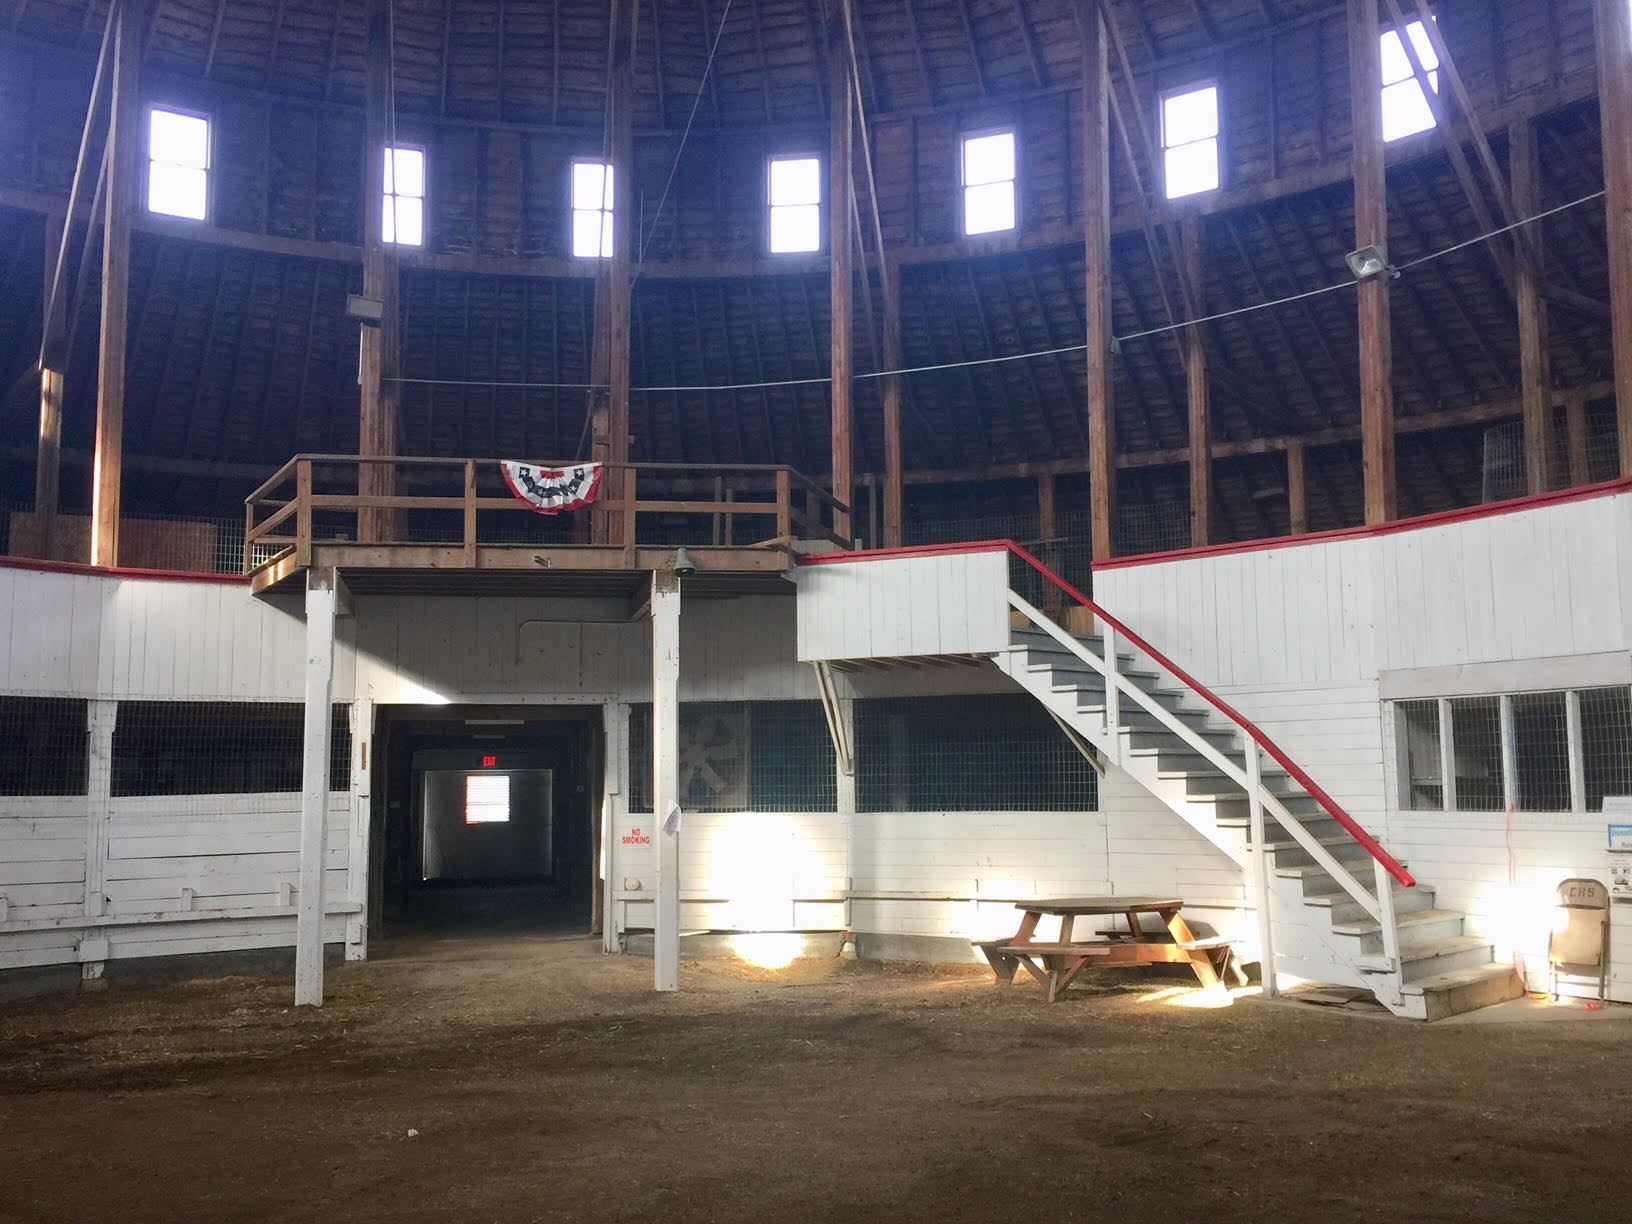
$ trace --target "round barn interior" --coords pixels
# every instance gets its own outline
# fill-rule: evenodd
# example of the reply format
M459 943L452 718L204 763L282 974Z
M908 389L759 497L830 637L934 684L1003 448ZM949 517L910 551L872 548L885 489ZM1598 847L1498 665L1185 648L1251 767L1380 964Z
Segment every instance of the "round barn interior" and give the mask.
M203 220L160 215L131 199L122 456L125 516L211 518L233 532L245 494L293 454L367 451L359 426L359 333L346 296L364 291L369 129L424 155L419 243L386 244L400 325L400 382L385 386L398 455L588 458L597 440L591 387L625 365L628 457L640 462L784 464L831 481L834 347L853 370L849 458L860 536L920 542L980 534L1086 539L1093 504L1091 433L1103 405L1110 444L1109 547L1122 554L1367 522L1362 435L1362 399L1391 399L1393 514L1422 514L1529 491L1515 438L1529 376L1541 368L1548 488L1616 473L1604 208L1595 203L1562 211L1527 231L1546 266L1541 331L1522 325L1509 242L1475 243L1406 272L1387 295L1393 362L1371 390L1352 287L1157 335L1138 334L1344 283L1357 232L1345 6L1322 0L1187 0L1108 4L1108 259L1085 259L1096 164L1084 155L1083 6L1065 1L857 6L838 38L822 3L758 0L732 6L395 2L374 14L391 32L371 42L367 4L157 0L141 34L139 99L208 120L208 187ZM1471 104L1501 183L1490 182L1478 149L1447 149L1433 128L1387 144L1385 251L1396 267L1475 237L1492 225L1591 195L1605 184L1590 13L1584 4L1438 5L1438 27L1456 59L1433 71L1448 123ZM28 0L13 6L1 51L6 102L0 109L0 314L7 510L29 509L46 228L67 202L107 4ZM94 252L66 310L59 497L65 515L89 512L97 425L99 263ZM627 159L628 326L611 327L603 261L573 254L572 165ZM1217 189L1169 201L1162 99L1215 86ZM767 207L768 159L815 156L824 174L815 252L773 253ZM968 236L962 140L1013 132L1013 228ZM829 112L856 77L852 215L833 226ZM1089 295L1108 294L1108 394L1095 401L1083 341ZM836 232L854 248L848 329L833 329L828 261ZM905 497L898 537L887 513L894 430ZM879 370L926 368L903 378L897 429ZM1514 131L1537 162L1533 176L1513 164ZM94 196L95 165L84 168L81 208ZM370 47L382 96L369 108Z
M757 1219L1522 1219L1624 1215L1619 1159L1632 1110L1613 1092L1632 995L1629 906L1632 805L1632 4L1603 0L0 0L0 1218L236 1218Z

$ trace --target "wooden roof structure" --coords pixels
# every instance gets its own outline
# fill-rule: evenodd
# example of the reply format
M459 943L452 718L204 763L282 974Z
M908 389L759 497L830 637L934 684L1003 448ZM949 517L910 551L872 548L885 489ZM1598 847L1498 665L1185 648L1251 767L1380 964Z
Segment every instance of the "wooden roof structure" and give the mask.
M885 369L889 267L903 365L947 367L906 378L900 438L910 515L947 513L934 488L1058 477L1062 508L1086 503L1091 476L1087 354L1079 350L986 365L967 362L1082 345L1086 316L1083 24L1097 9L1081 0L853 0L856 63L873 173L855 170L858 283L849 332L857 375ZM208 113L214 133L209 221L133 218L123 450L126 509L229 515L248 489L295 452L353 453L359 442L358 329L344 305L363 285L369 10L364 0L148 0L139 97ZM614 5L601 0L392 0L390 118L398 139L427 149L427 245L400 255L400 453L568 458L588 454L599 268L570 256L567 181L570 160L609 149ZM764 240L764 159L773 152L828 151L835 78L829 0L638 0L626 117L632 132L629 456L646 462L789 464L808 474L830 470L830 390L832 351L828 255L769 256ZM1342 282L1357 230L1348 22L1354 4L1324 0L1108 0L1110 94L1123 134L1110 150L1109 326L1124 337L1186 314L1178 232L1194 229L1200 313L1222 313ZM1476 166L1482 134L1506 180L1517 181L1513 132L1535 150L1534 204L1549 209L1606 188L1595 0L1442 0L1433 9L1477 124L1441 89L1450 124L1386 146L1387 249L1396 266L1476 237L1507 203ZM1220 541L1363 521L1362 337L1352 288L1203 325L1212 538ZM27 503L38 422L30 371L40 345L48 224L65 210L108 0L14 0L0 12L0 394L0 467L8 501ZM1406 272L1389 293L1399 514L1479 501L1484 430L1521 417L1528 369L1510 245L1477 243ZM1546 392L1555 484L1615 474L1613 263L1602 201L1563 211L1533 227L1544 268ZM1189 497L1193 426L1187 332L1125 340L1110 363L1118 504L1155 511ZM1152 195L1160 173L1139 139L1166 88L1216 81L1224 112L1222 189L1171 205ZM960 133L1012 124L1020 150L1018 229L1006 235L961 237L957 182ZM95 260L74 296L63 421L64 505L88 504L99 376ZM882 379L854 383L854 471L883 473L888 446ZM1014 483L989 486L994 509L1035 499ZM640 391L641 387L796 384L737 390ZM1306 505L1287 504L1292 450Z

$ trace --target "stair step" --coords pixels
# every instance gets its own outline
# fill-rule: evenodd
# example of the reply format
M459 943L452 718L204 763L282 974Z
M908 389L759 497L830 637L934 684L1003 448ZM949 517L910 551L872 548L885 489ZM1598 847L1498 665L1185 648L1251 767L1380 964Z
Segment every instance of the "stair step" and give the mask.
M1405 980L1417 980L1424 976L1434 976L1439 972L1451 972L1457 969L1476 966L1460 963L1447 964L1441 971L1433 967L1439 961L1464 962L1470 958L1482 956L1488 962L1494 947L1486 937L1459 935L1401 945L1399 952L1400 967ZM1389 972L1388 959L1380 954L1357 957L1354 964L1362 972Z
M1514 966L1494 961L1491 965L1455 970L1406 982L1402 985L1402 993L1409 995L1420 995L1449 991L1511 977L1516 978ZM1511 997L1515 997L1523 991L1520 986Z
M1464 919L1461 911L1435 909L1431 908L1396 914L1396 929L1403 934L1408 931L1437 923ZM1366 919L1332 924L1331 929L1334 934L1353 936L1363 936L1381 933L1381 924L1369 918Z

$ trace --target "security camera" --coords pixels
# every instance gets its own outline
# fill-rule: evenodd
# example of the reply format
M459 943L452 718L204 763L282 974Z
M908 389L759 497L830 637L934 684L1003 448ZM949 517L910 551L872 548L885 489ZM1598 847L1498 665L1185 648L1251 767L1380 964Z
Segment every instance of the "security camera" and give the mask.
M677 577L689 577L697 574L697 566L685 547L681 547L676 550L673 571Z

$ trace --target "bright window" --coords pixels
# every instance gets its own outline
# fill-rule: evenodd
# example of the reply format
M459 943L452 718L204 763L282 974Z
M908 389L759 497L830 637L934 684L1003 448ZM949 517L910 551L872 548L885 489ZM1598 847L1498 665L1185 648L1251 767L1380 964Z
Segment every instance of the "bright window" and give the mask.
M424 241L425 155L423 149L407 146L389 146L384 153L383 240L388 243L422 247Z
M961 160L964 234L973 235L1011 230L1016 227L1016 158L1015 135L1012 130L963 137Z
M148 170L148 208L151 212L203 221L207 214L207 180L210 163L210 125L206 117L153 106L149 113Z
M773 157L768 161L767 182L767 197L769 216L769 250L774 253L801 253L819 251L821 244L821 160L816 157Z
M1167 93L1163 96L1161 106L1164 187L1166 198L1173 199L1217 189L1220 185L1218 88L1210 84Z
M466 776L465 823L469 825L493 823L507 823L510 819L510 779L508 774L471 774Z
M1382 32L1380 44L1381 60L1383 135L1384 141L1392 141L1427 130L1434 126L1434 118L1421 84L1416 77L1397 28ZM1435 93L1439 90L1439 62L1422 22L1418 20L1407 23L1405 29Z
M589 258L609 258L613 253L614 174L611 164L594 161L574 161L572 168L572 252L574 256Z

